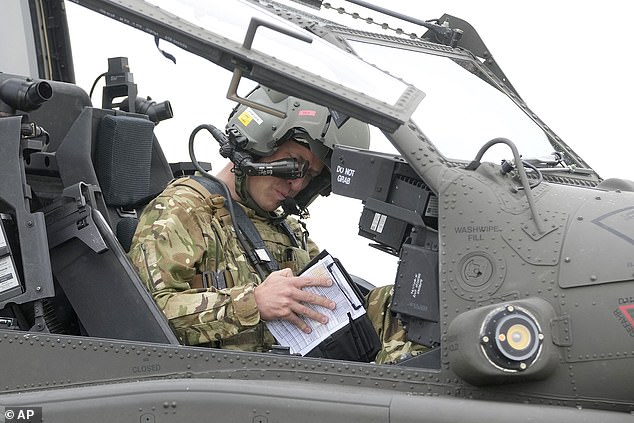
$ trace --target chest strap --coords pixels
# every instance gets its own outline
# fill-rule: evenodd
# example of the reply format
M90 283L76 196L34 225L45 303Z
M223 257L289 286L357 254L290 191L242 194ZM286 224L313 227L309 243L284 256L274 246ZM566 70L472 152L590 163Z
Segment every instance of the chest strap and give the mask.
M245 237L249 245L245 252L247 257L254 266L260 265L264 267L269 274L274 271L279 270L279 265L275 259L266 247L254 223L250 220L241 206L231 199L225 198L225 201L232 201L236 222L232 222L238 231L239 229ZM202 176L196 175L189 177L201 185L211 194L216 194L224 197L224 190L218 183Z

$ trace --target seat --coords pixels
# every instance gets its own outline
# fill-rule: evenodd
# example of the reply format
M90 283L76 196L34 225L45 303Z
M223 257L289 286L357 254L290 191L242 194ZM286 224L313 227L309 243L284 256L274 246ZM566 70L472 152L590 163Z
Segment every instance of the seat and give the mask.
M7 139L4 159L5 185L2 197L7 215L29 223L26 229L15 224L16 235L8 238L19 240L19 248L12 248L18 274L22 275L22 293L11 294L11 304L0 311L11 318L12 326L24 330L79 334L95 337L169 344L179 344L166 318L144 286L110 227L109 210L134 207L160 190L172 175L153 135L153 124L139 115L91 108L87 94L76 86L49 81L53 90L50 100L24 118L7 117L2 119ZM43 130L38 138L29 142L27 152L23 155L14 138L20 135L20 123L27 119ZM125 168L120 167L123 156L127 159ZM144 165L140 166L136 156L142 156ZM130 182L134 188L126 187L126 182ZM110 162L104 156L111 153ZM125 196L129 188L133 194Z
M141 116L122 112L83 107L72 122L64 124L65 133L53 122L55 115L39 114L37 123L46 129L50 125L58 128L55 139L48 151L41 153L41 160L34 156L35 164L48 160L52 164L45 169L30 169L33 174L47 174L46 186L38 184L34 196L47 198L41 209L45 217L52 272L54 277L57 297L61 293L76 315L83 335L95 337L173 344L179 343L165 318L127 258L125 250L115 235L116 228L125 226L121 221L134 216L134 210L162 190L171 178L171 171L153 133L154 124ZM64 104L54 104L58 98L65 103L72 102L67 96L54 96L47 104L48 110L59 110ZM128 231L123 242L128 244L132 233ZM49 192L45 193L36 192L41 188ZM53 188L55 178L58 186Z
M145 204L161 192L172 178L172 172L153 133L154 125L151 121L136 116L124 115L107 115L102 118L97 129L94 157L95 170L108 211L108 216L111 226L125 251L129 251L132 238L138 222L137 215Z
M136 220L136 208L156 194L171 177L169 169L153 134L153 123L142 117L89 108L85 108L56 151L57 165L64 188L62 194L44 209L49 243L52 270L56 281L78 317L83 331L87 336L174 344L178 342L165 317L148 292L126 256L126 252L113 230L126 225L120 223L126 219ZM158 181L152 182L153 161L159 164L154 171Z
M66 189L62 198L46 209L46 219L52 269L55 279L77 316L84 334L94 337L174 344L179 344L164 315L146 289L101 212L92 207L95 187L84 183L79 183Z

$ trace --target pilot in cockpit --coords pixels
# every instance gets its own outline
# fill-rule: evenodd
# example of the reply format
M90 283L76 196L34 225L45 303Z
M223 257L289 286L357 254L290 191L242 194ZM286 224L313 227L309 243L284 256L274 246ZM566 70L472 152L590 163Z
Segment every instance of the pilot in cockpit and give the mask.
M334 143L363 148L370 146L368 125L351 118L342 118L324 107L259 86L248 96L249 100L286 112L285 119L242 105L233 110L227 126L227 148L240 151L216 176L229 190L224 192L221 183L211 184L201 175L173 180L163 192L148 205L140 217L129 255L141 278L170 323L183 344L253 351L271 351L279 343L268 328L267 321L286 321L303 333L310 333L315 325L327 323L327 314L335 309L335 301L303 288L330 286L333 282L328 277L299 275L302 269L321 252L310 239L304 223L293 215L307 216L306 207L319 195L330 193L330 158ZM371 290L363 300L368 312L328 338L306 355L368 362L389 363L423 352L426 348L406 340L404 328L389 310L394 287L390 285Z

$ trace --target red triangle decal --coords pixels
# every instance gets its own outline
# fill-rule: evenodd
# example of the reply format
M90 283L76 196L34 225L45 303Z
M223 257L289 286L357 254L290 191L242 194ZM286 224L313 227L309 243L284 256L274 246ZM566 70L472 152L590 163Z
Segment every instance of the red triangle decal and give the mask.
M625 305L619 306L619 309L622 313L628 320L630 324L630 325L634 326L634 316L631 314L634 313L634 304L628 304L630 305Z

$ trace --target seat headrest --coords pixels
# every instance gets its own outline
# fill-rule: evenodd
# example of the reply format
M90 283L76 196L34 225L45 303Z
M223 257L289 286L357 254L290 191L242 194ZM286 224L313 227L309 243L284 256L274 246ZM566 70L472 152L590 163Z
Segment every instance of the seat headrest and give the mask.
M147 199L150 194L150 174L154 125L151 121L137 117L121 115L107 115L101 120L98 130L95 151L95 170L106 204L110 206L133 206Z

